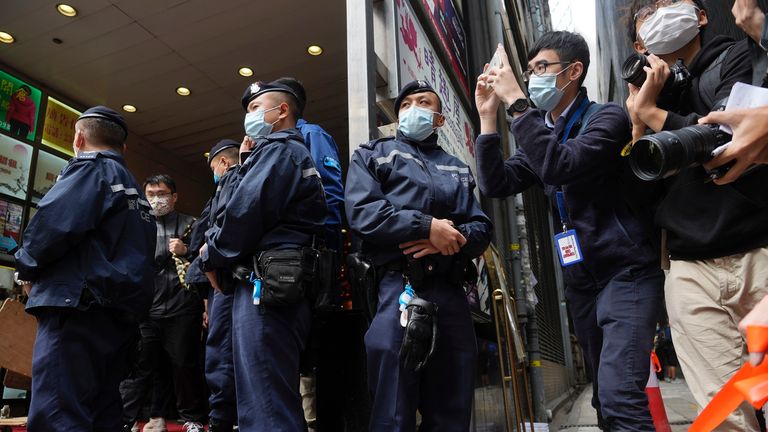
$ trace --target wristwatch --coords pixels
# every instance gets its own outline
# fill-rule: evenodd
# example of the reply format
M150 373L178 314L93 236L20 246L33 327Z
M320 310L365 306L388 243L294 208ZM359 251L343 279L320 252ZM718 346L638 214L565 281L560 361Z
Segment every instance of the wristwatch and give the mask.
M21 280L19 278L19 272L14 272L14 281L16 284L21 286L30 284L33 282L29 281Z
M508 114L511 115L515 113L522 113L530 108L530 104L527 98L519 98L513 102L507 110Z

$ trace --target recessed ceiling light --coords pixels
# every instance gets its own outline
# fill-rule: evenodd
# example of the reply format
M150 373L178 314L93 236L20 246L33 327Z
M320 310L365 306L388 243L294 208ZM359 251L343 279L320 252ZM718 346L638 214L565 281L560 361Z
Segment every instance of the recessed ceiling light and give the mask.
M122 106L122 108L123 110L130 113L133 113L137 111L137 109L135 106L128 104L126 104Z
M253 75L253 71L251 68L245 67L241 67L238 71L239 74L244 77L249 77Z
M187 96L191 94L191 92L188 88L184 87L177 87L176 92L181 96Z
M323 50L320 46L316 45L311 45L307 48L307 52L311 55L314 56L318 56L322 54Z
M57 11L61 14L67 17L72 17L76 16L78 12L75 8L70 5L62 3L56 5Z
M0 42L8 44L12 43L16 40L15 39L10 33L0 31Z

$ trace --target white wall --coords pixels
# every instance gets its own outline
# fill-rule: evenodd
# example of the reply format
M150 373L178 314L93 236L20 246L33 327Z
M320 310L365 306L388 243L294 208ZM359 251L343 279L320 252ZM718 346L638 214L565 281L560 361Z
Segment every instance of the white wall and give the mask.
M584 83L592 100L598 99L598 91L597 80L599 76L597 68L597 42L596 21L595 0L549 0L550 10L553 30L565 30L580 33L586 40L589 46L590 52L590 68Z

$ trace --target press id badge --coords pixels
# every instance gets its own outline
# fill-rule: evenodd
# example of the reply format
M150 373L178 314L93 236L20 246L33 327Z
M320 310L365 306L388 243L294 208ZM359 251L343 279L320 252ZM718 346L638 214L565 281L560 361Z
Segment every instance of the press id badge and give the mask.
M583 257L577 236L576 231L571 229L554 236L555 244L557 248L561 264L564 267L579 263L583 261Z

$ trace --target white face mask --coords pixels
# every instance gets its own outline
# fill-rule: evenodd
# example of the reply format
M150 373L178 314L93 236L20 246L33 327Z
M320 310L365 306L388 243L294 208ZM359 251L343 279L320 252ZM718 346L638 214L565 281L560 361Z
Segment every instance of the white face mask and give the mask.
M158 217L166 215L172 211L173 207L171 203L171 194L166 196L154 196L147 199L150 204L151 208L151 212L154 216Z
M638 34L646 48L651 54L664 55L672 53L682 48L697 36L700 32L698 10L693 4L682 4L678 6L671 6L660 8L640 27Z

